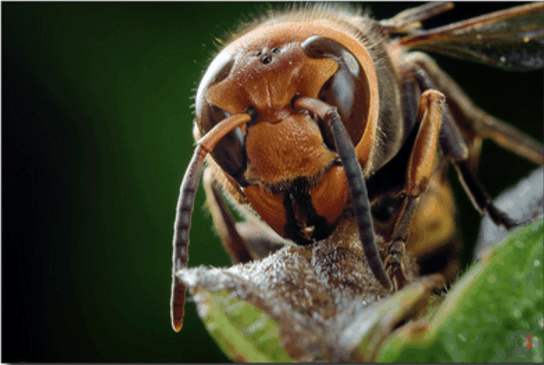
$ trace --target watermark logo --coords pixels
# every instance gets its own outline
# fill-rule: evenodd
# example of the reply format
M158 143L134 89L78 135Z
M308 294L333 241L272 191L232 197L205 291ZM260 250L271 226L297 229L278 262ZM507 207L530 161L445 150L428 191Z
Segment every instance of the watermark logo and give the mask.
M512 351L511 355L513 359L524 359L534 361L532 360L541 359L543 354L543 346L542 337L538 334L533 332L527 331L520 331L513 334L512 341L513 346L511 347Z
M528 333L525 337L523 345L524 346L526 350L532 350L538 346L539 338L534 336L530 333Z

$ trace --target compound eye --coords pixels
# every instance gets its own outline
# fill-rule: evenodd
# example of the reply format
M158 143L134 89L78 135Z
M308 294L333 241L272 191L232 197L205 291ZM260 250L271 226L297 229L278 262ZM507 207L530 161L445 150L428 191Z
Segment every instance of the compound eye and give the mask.
M332 58L338 63L339 67L334 76L325 83L319 94L319 98L328 104L336 106L338 110L354 144L356 145L362 137L368 115L369 105L369 88L367 79L363 69L355 56L344 46L335 40L317 35L310 37L302 42L301 46L307 56L313 58ZM327 144L331 145L330 138L325 137Z
M200 132L203 134L209 130L222 119L224 119L224 115L220 113L210 113L211 105L207 102L206 97L209 88L227 78L234 64L234 58L220 54L210 65L205 74L199 86L195 102L196 113L199 123Z
M195 102L196 116L200 135L204 135L218 123L229 116L225 111L208 103L206 97L208 91L210 87L222 81L228 77L234 65L234 60L232 57L219 54L216 59L212 62L205 74L199 86ZM220 165L222 169L233 177L241 184L243 183L243 176L246 166L246 158L244 144L244 134L237 128L221 139L211 154L214 160Z

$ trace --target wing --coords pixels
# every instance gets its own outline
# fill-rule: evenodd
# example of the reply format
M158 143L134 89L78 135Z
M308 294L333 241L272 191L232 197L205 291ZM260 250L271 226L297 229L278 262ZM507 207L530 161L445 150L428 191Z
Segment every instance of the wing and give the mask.
M421 22L428 19L443 13L454 8L454 4L450 2L431 2L412 8L410 8L401 12L389 19L382 20L379 22L383 32L387 34L398 33L411 33L415 30L421 28Z
M400 39L400 44L408 48L419 49L477 62L513 71L523 71L540 69L544 67L544 3L532 3L503 10L410 35Z

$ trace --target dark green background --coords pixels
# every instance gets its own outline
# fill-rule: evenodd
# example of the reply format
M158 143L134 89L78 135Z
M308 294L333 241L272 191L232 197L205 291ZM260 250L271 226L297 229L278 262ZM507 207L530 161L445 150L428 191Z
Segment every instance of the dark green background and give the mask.
M169 297L172 223L179 182L192 150L191 125L192 121L191 98L208 61L213 56L215 39L269 5L264 4L164 3L151 4L59 3L3 3L2 8L2 201L2 271L2 361L187 362L226 360L203 328L191 302L188 306L184 331L177 336L170 330L168 306ZM543 72L510 73L460 61L438 58L445 69L458 80L479 105L542 140ZM493 195L514 182L533 168L530 163L486 143L481 166L481 177ZM229 262L211 228L211 220L202 208L203 196L199 193L194 214L190 265L225 265ZM464 4L428 24L437 25L509 6L505 4ZM460 227L469 243L474 241L479 219L464 196L459 193ZM378 17L388 17L411 4L368 4Z

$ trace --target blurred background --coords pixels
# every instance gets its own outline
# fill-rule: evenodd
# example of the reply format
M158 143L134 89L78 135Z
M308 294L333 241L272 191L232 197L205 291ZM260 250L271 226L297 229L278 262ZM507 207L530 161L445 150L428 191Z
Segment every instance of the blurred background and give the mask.
M188 303L184 331L177 335L169 327L169 299L172 225L179 184L193 148L191 99L199 80L216 49L214 44L242 21L274 5L262 3L2 3L2 362L223 362L227 360L202 326L192 302ZM472 63L437 57L440 63L480 106L541 140L543 136L543 72L509 73ZM486 142L480 168L481 179L494 196L533 169L533 165ZM203 208L203 191L198 194L193 220L190 265L230 265L212 229L210 217ZM455 182L460 225L466 244L465 258L470 257L480 219ZM435 26L507 7L514 4L459 3L455 10L426 23ZM382 19L414 5L409 3L365 3L375 16Z

